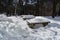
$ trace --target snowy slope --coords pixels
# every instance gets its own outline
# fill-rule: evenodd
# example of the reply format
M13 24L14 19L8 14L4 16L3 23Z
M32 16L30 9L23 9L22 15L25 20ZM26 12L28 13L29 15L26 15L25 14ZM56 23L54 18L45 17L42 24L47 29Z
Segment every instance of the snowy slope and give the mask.
M28 26L26 21L24 21L21 17L17 16L17 17L14 16L8 17L4 15L0 15L0 40L60 40L60 17L57 17L53 19L54 18L48 17L43 17L39 16L39 18L37 15L37 18L42 19L48 20L52 23L49 23L46 27L42 27L35 29L28 28L30 27ZM4 21L4 19L5 19L5 20Z

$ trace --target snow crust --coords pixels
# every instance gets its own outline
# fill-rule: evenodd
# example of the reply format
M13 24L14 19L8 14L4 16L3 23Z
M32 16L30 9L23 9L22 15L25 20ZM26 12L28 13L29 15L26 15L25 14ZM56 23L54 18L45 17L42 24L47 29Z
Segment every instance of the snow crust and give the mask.
M28 26L26 21L25 21L19 16L15 17L15 16L8 17L4 15L0 15L0 40L60 40L60 21L56 21L54 18L54 20L49 17L50 18L46 17L38 17L36 18L46 19L50 21L52 23L49 24L45 27L41 27L37 29L32 29L28 27L30 26ZM59 18L59 20L60 20L60 19Z

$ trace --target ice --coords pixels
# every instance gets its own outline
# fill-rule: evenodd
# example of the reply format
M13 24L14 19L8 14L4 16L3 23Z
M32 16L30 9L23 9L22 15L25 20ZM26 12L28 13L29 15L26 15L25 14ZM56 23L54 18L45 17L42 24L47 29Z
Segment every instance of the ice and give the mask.
M35 29L28 28L30 27L28 26L26 21L24 20L22 20L24 19L19 16L15 17L17 16L6 17L8 16L2 14L1 16L0 14L0 40L60 40L60 21L53 19L52 19L45 17L37 17L37 18L49 20L51 23L49 23L46 27L42 27ZM60 20L60 19L59 18L59 20Z

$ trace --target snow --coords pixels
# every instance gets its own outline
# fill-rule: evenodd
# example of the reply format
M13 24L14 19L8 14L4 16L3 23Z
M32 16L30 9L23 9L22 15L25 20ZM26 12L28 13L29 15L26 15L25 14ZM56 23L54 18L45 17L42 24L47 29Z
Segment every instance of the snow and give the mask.
M49 16L50 17L47 17L37 16L38 19L44 19L50 21L52 23L49 23L46 27L42 27L34 29L29 28L29 26L28 26L26 21L24 20L22 20L24 19L19 16L15 17L15 16L8 17L4 15L0 15L0 40L60 40L60 17L58 17L54 18L54 19Z
M25 20L28 21L30 23L39 23L50 22L48 20L39 18L40 17L36 17L34 18L29 20Z
M22 15L20 16L24 19L31 19L36 17L33 15Z

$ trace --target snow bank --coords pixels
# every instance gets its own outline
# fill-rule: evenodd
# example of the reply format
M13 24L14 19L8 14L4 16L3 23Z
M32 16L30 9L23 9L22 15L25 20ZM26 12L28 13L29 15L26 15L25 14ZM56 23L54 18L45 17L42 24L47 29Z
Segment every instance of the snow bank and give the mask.
M55 22L55 27L53 22L53 24L51 23L44 28L45 27L43 27L36 29L30 29L29 26L28 26L26 21L25 21L20 17L16 17L14 16L8 17L4 15L0 15L0 40L60 40L60 25L56 23ZM57 25L58 25L58 26L57 27Z
M0 40L22 40L25 37L28 36L30 31L32 31L28 26L27 23L25 21L24 22L22 18L19 17L14 17L13 15L12 17L7 17L5 15L2 15L0 17L2 17L0 18L1 20L0 20ZM10 19L10 22L9 19ZM1 18L2 18L2 19ZM6 19L6 20L5 20Z

